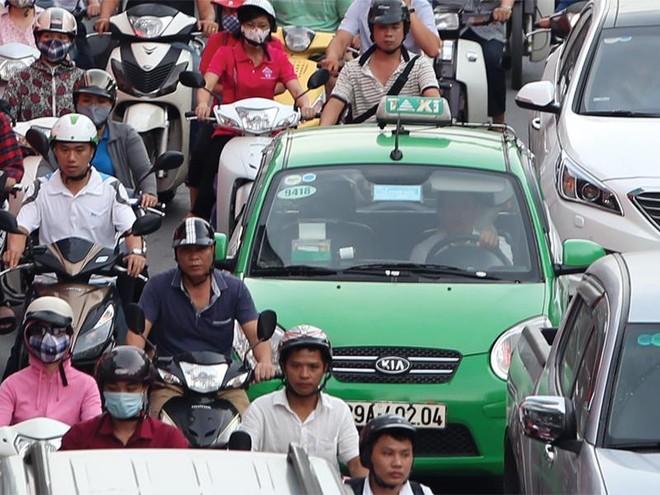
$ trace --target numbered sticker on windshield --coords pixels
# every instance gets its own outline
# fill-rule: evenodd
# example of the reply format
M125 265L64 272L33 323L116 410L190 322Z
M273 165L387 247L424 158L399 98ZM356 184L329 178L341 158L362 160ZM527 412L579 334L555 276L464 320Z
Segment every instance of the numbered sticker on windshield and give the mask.
M277 195L278 198L286 200L293 200L308 197L314 195L316 192L316 188L312 186L308 185L300 185L298 186L288 187L278 192Z

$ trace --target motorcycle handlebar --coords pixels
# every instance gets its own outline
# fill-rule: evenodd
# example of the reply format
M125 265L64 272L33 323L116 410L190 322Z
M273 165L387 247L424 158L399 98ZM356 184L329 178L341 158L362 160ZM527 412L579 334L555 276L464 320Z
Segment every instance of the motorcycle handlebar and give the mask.
M128 269L124 267L120 266L117 266L113 268L115 269L115 270L123 274L127 273L128 271ZM135 278L137 278L142 281L147 282L148 282L149 278L141 274L140 274Z
M34 263L29 262L31 263L25 263L19 264L12 268L7 268L1 271L0 272L0 277L1 277L11 272L33 267Z

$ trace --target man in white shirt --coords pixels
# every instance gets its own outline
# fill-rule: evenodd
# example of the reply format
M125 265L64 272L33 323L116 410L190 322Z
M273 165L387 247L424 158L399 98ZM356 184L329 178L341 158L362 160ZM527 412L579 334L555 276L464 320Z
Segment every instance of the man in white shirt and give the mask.
M284 333L279 346L279 359L284 378L285 388L260 397L253 401L243 415L241 429L250 434L253 449L258 451L286 453L291 443L301 445L309 455L325 458L339 471L338 460L346 464L351 476L364 476L367 472L360 463L358 448L358 434L350 410L344 401L321 392L330 375L332 356L331 347L326 335L318 328L308 325L300 325Z
M116 234L129 230L135 220L135 215L128 203L127 191L115 178L101 175L90 164L98 139L97 130L89 118L79 114L67 114L57 120L51 132L51 144L59 169L50 176L38 178L28 189L17 217L18 227L28 234L39 228L39 243L50 244L65 238L78 237L108 247L114 247ZM146 262L142 248L142 237L126 236L126 244L129 254L125 259L129 275L136 277L144 269ZM25 248L27 235L9 234L7 241L7 248L3 256L4 264L11 269L17 265Z

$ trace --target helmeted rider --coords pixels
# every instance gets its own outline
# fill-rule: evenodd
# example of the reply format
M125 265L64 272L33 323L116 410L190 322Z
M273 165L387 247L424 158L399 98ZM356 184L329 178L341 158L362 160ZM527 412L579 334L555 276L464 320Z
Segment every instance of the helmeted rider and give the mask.
M232 103L250 97L274 98L277 84L281 82L297 101L304 119L313 118L316 112L310 105L306 95L301 96L303 91L294 69L285 52L268 48L272 32L276 31L275 13L272 6L268 0L245 0L237 10L241 33L240 43L224 46L216 50L204 76L206 89L199 89L196 96L197 106L195 112L198 119L203 120L210 116L212 103L209 91L214 89L217 83L221 82L223 103ZM208 147L199 185L198 195L191 207L193 214L209 220L214 202L213 184L222 150L229 140L235 136L236 132L230 130L216 129Z
M400 0L373 0L368 15L369 30L374 44L358 59L348 62L340 73L333 91L324 108L321 117L321 125L332 125L337 123L346 106L350 106L351 114L350 123L370 122L375 120L377 106L383 96L388 95L429 96L434 97L440 96L438 83L431 63L425 58L418 55L411 58L407 50L403 45L404 40L411 27L410 12L407 6Z
M12 425L32 418L45 417L58 420L70 425L95 417L101 413L101 402L98 390L92 377L72 367L70 360L70 349L72 344L74 315L72 308L65 300L51 296L44 296L33 300L25 311L21 334L24 348L28 351L29 366L9 376L0 386L0 426Z
M143 141L139 134L131 125L109 119L117 99L117 83L109 73L101 69L90 69L85 71L81 85L74 90L73 95L76 112L86 116L93 122L97 129L98 145L91 163L99 172L115 177L129 190L138 187L138 181L148 173L151 167L151 162ZM143 192L140 198L140 203L144 208L158 204L156 178L154 174L149 174L140 185ZM41 176L54 171L51 164L43 159L39 166L38 176Z
M326 335L320 328L309 325L299 325L284 333L279 344L279 363L283 376L284 389L260 397L252 402L243 416L241 429L250 434L253 448L258 451L287 453L291 442L300 443L308 454L325 458L339 471L339 461L346 464L352 476L365 476L366 471L360 463L358 452L358 435L351 412L345 402L322 391L331 375L332 359L332 347Z
M353 478L346 481L355 494L384 495L433 495L430 488L414 481L408 481L412 469L417 432L415 427L404 418L398 415L388 413L373 418L366 424L360 433L359 451L362 464L370 470L367 478Z
M209 223L201 218L190 217L183 220L175 230L172 241L177 267L151 277L145 287L140 300L146 319L143 335L156 345L159 356L176 356L192 351L208 351L231 356L234 333L234 321L238 322L251 345L257 344L257 312L248 289L243 281L227 272L223 272L214 268L215 245L215 234ZM275 372L270 344L264 342L255 346L254 353L257 363L254 374L255 380L259 381L272 378ZM158 382L151 394L151 414L157 416L167 400L184 392L181 387ZM245 390L228 390L219 392L219 396L231 402L241 414L249 403ZM129 332L126 343L144 348L145 341L142 336Z
M69 430L62 440L62 450L87 449L122 448L188 448L188 443L184 435L176 428L148 416L148 391L156 376L156 370L145 352L133 346L118 346L104 353L96 364L95 373L98 388L102 391L105 413L92 419L76 425Z
M37 48L33 30L36 15L35 0L7 0L5 4L5 9L0 15L0 45L12 43L18 43Z
M34 35L37 47L41 54L40 58L25 69L14 75L7 84L4 97L13 108L13 117L18 121L25 121L41 117L58 117L74 111L73 98L73 90L81 82L84 71L76 67L70 60L69 53L73 46L77 31L76 20L72 14L60 7L50 7L37 16L34 26Z

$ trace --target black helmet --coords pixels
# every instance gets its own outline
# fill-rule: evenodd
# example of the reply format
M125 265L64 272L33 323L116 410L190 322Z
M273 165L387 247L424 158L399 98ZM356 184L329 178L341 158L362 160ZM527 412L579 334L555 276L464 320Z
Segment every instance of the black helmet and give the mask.
M373 42L373 24L394 24L400 22L404 22L404 38L410 30L410 12L408 8L402 0L373 0L369 10L367 20Z
M403 417L395 414L383 414L372 419L365 425L360 434L359 445L359 454L362 465L368 469L372 469L371 459L372 449L378 438L384 434L390 434L394 436L404 436L410 439L414 446L417 431L415 427Z
M175 230L174 232L172 246L175 249L181 246L186 246L190 245L199 246L211 246L215 245L215 235L214 230L206 220L198 217L191 217L183 220Z
M114 107L117 96L117 84L114 78L107 72L101 69L90 69L85 71L81 85L73 90L74 103L76 103L80 94L89 94L108 98Z
M106 382L124 381L149 385L156 379L156 372L151 361L143 350L133 346L124 345L118 346L109 351L105 352L97 362L95 370L95 379L102 390Z
M275 11L271 3L267 0L247 0L237 8L237 16L240 24L250 21L259 16L263 15L267 17L269 21L271 32L275 32L277 28L276 24Z
M299 348L317 348L321 351L324 360L326 364L330 365L332 361L332 351L330 342L325 333L320 329L311 325L302 324L295 327L285 332L280 341L278 349L280 367L283 369L288 355L292 349Z

